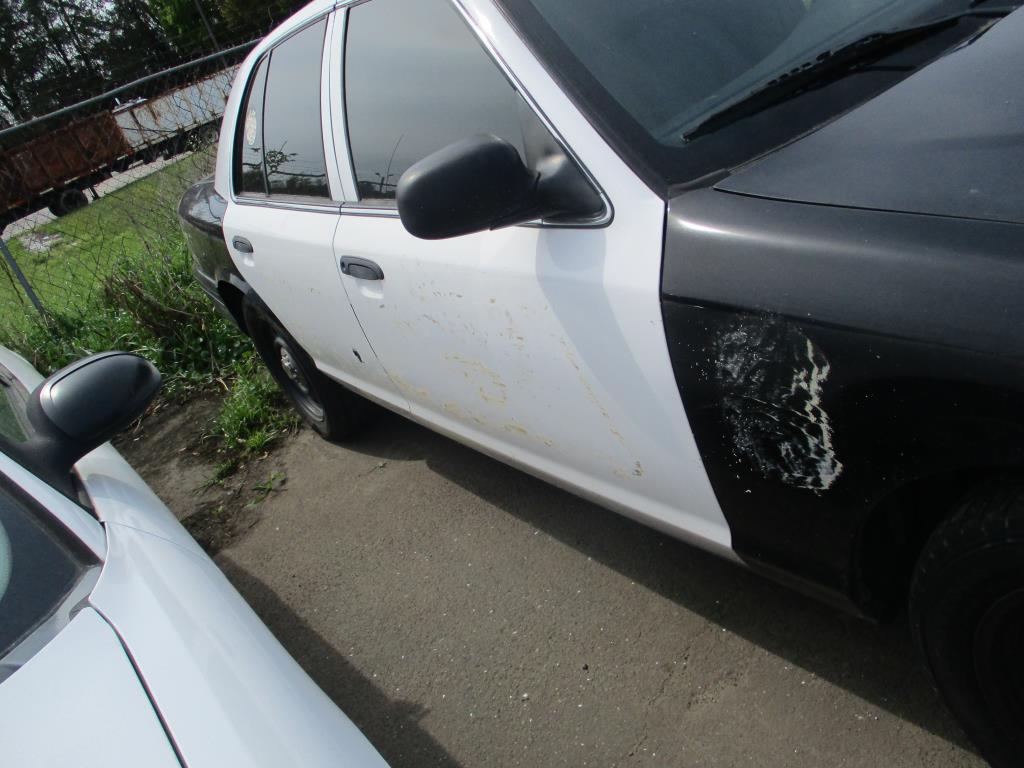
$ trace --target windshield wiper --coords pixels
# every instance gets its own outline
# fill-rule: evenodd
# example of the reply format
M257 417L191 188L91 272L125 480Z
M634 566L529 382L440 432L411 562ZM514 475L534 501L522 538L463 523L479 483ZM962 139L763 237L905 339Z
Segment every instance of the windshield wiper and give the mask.
M977 8L944 17L919 25L870 34L832 50L826 51L757 88L740 99L715 112L681 136L683 142L688 142L717 130L741 118L750 116L809 91L833 82L838 77L857 70L878 59L956 25L964 17L974 17L999 19L1016 9L1016 7L998 7L990 9Z

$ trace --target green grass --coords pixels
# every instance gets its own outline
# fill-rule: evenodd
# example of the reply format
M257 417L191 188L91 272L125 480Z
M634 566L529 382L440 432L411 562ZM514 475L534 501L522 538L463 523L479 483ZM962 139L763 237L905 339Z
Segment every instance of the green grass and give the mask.
M47 307L48 318L44 321L22 297L19 288L0 274L0 343L20 353L45 375L87 354L113 349L135 352L153 361L165 378L164 398L181 399L201 390L228 390L209 435L218 442L224 458L218 474L229 473L248 455L264 451L274 440L297 424L246 337L218 312L191 276L191 260L176 217L176 205L186 187L208 173L208 157L193 154L103 197L81 210L32 230L35 236L59 236L45 252L34 253L25 247L25 234L13 236L8 246Z
M234 383L223 403L214 423L213 434L221 440L223 445L237 455L247 455L263 452L275 439L298 426L298 418L293 411L284 407L280 391L256 354L251 351L239 361Z
M175 211L177 202L185 189L209 171L209 159L204 155L190 155L131 183L77 211L13 236L7 241L10 251L47 309L58 314L80 314L89 310L93 299L117 263L124 258L162 258L182 242ZM19 286L13 280L0 277L0 316L6 325L13 324L20 327L33 320L32 309ZM44 250L31 250L27 244L36 238L46 238L51 244Z

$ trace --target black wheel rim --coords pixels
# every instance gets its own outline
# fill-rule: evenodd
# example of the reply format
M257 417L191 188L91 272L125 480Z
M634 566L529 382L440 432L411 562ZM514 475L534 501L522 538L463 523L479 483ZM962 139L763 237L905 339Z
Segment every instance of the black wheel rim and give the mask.
M975 634L974 659L978 681L991 713L1006 738L1019 746L1024 745L1024 657L1024 589L1019 589L999 599L983 613Z
M317 398L302 364L287 340L278 334L273 338L272 345L275 366L280 373L279 380L298 407L303 411L313 420L317 422L324 421L324 408Z

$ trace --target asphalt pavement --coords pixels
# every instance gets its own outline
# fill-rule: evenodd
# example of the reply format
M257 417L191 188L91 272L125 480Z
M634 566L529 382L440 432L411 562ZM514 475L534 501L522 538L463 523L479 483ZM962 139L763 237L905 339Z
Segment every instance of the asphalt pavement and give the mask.
M983 766L946 713L914 653L905 625L877 626L859 621L582 500L389 414L365 437L346 447L327 444L306 430L285 444L268 463L284 473L284 483L260 504L257 523L217 557L218 563L293 655L395 766L888 766Z

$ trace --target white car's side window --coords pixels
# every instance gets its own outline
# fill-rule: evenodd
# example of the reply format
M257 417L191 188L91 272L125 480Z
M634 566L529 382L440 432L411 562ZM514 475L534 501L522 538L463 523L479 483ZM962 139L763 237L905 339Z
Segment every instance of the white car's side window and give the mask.
M314 201L331 199L321 126L321 66L327 19L322 19L286 39L263 58L250 81L238 120L235 143L234 191L241 196L298 198Z
M85 552L73 546L71 541L48 527L42 517L16 492L0 485L0 682L26 661L30 653L16 652L19 646L57 613L93 563ZM32 653L44 644L46 638L29 649Z
M349 10L345 50L345 100L350 151L360 200L393 204L398 180L409 166L449 144L475 134L493 134L511 143L525 160L524 131L535 118L447 0L373 0Z

